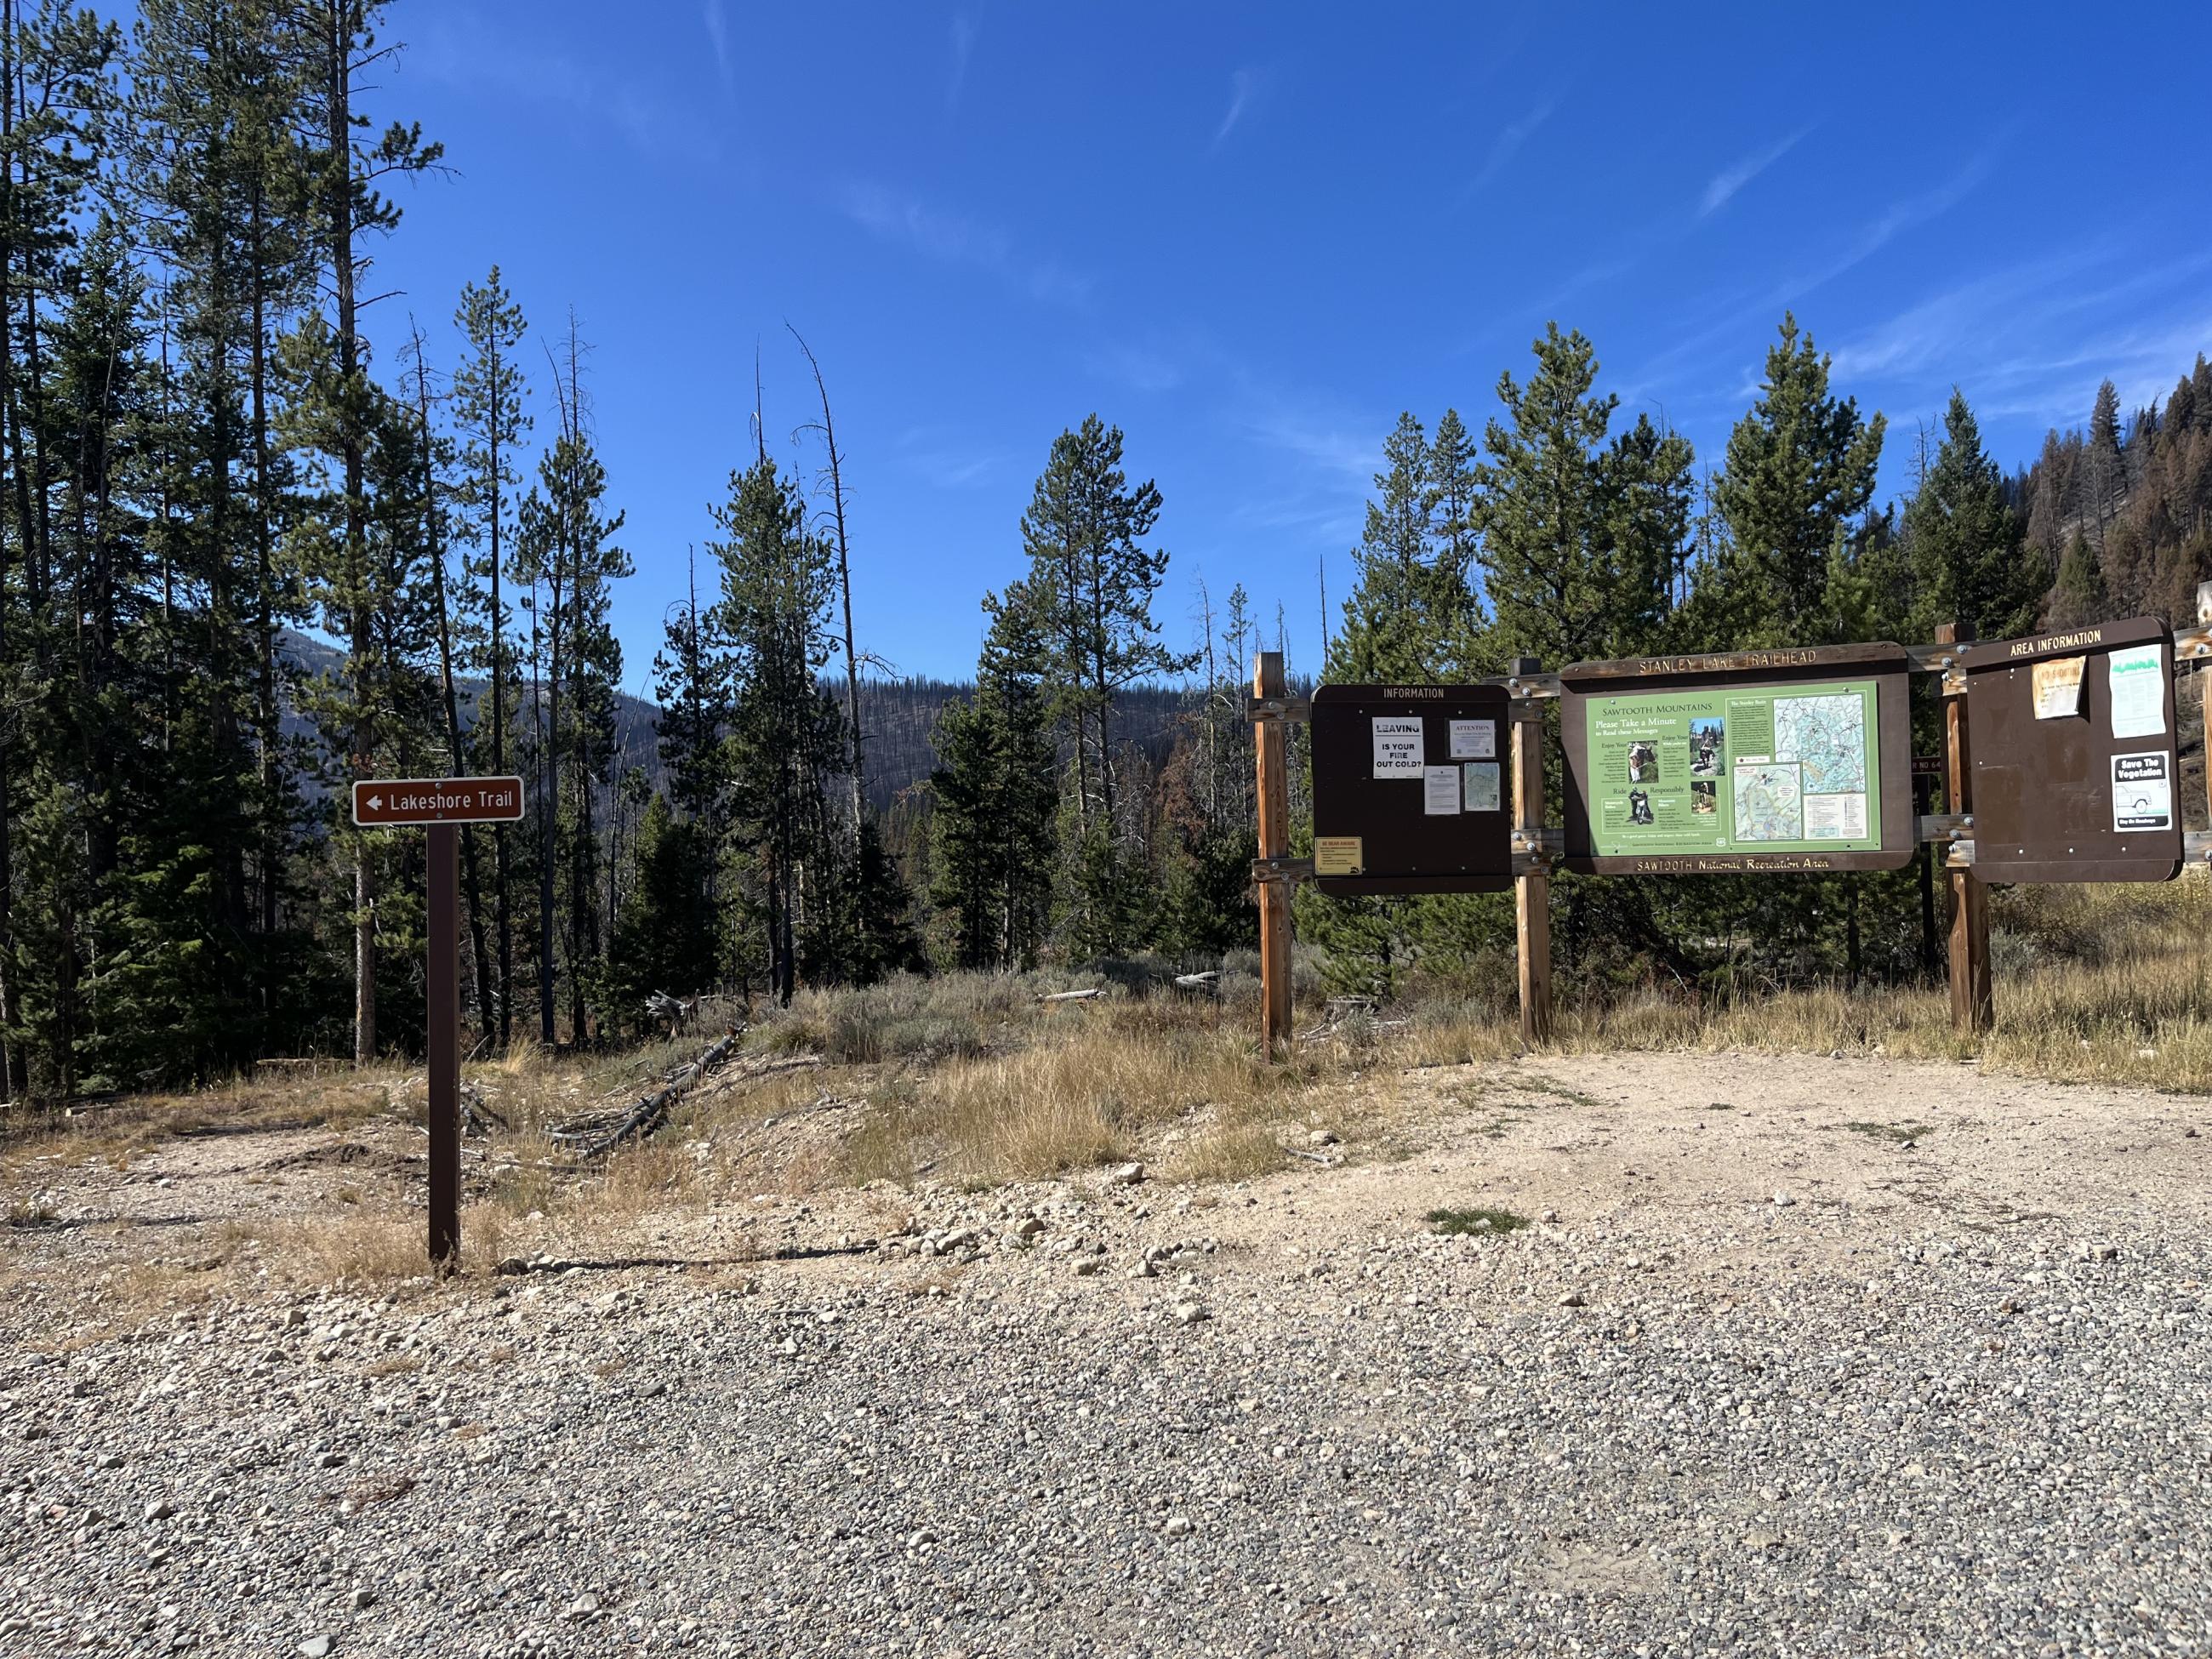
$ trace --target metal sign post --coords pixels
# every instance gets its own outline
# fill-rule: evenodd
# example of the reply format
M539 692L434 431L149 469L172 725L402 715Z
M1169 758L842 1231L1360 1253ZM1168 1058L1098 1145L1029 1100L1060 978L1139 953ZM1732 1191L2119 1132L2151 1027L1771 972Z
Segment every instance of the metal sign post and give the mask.
M426 959L428 1163L428 1250L433 1267L449 1273L458 1265L460 1243L459 1024L460 1021L458 825L467 822L514 822L522 817L523 784L520 776L439 780L372 780L357 781L353 787L353 818L362 828L426 827L428 902Z

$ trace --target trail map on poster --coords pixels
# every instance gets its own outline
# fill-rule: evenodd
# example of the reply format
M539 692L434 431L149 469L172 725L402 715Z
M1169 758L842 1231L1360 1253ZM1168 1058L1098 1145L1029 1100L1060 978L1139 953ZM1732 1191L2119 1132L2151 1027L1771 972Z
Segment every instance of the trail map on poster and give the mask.
M1881 847L1875 682L1858 682L1595 696L1586 705L1590 829L1597 856L1873 850Z

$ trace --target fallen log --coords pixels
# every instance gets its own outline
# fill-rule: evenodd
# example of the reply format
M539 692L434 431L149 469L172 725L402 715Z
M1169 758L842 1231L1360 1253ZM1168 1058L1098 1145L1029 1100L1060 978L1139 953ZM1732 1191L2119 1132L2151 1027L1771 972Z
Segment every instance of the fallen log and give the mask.
M696 1060L672 1074L663 1088L642 1097L610 1128L564 1128L550 1131L550 1137L556 1141L576 1146L579 1156L588 1160L600 1158L626 1139L647 1136L658 1129L684 1096L736 1054L744 1030L737 1027L709 1046Z
M1096 999L1103 994L1103 988L1093 988L1053 994L1040 994L1038 1000L1042 1004L1053 1004Z

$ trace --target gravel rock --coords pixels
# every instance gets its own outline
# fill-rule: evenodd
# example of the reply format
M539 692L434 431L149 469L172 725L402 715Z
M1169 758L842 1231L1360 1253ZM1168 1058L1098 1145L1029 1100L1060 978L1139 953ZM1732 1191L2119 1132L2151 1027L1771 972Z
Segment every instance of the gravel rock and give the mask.
M116 1300L105 1250L179 1253L178 1229L41 1229L0 1291L0 1422L43 1435L0 1437L0 1656L386 1653L458 1659L595 1659L599 1654L992 1656L1572 1654L1692 1659L1856 1654L2180 1659L2212 1654L2212 1464L2200 1455L2212 1407L2211 1167L2174 1129L2174 1099L1852 1059L1841 1062L1652 1055L1544 1058L1544 1073L1598 1104L1547 1103L1498 1138L1478 1107L1403 1162L1298 1167L1234 1187L1097 1191L1088 1176L966 1194L948 1183L876 1200L918 1212L907 1239L974 1232L980 1258L798 1252L886 1226L852 1195L728 1200L665 1240L600 1252L557 1239L572 1271L295 1292L208 1274L185 1322ZM1549 1218L1504 1237L1435 1237L1422 1215L1475 1204ZM1893 1144L1833 1129L1872 1113L1941 1129L1902 1167ZM736 1255L720 1227L794 1252L729 1268L625 1265ZM65 1212L122 1200L90 1186L63 1188ZM1778 1225L1766 1200L1786 1187L1807 1213ZM997 1248L1032 1214L1045 1248ZM189 1149L235 1165L243 1136ZM1759 1107L1705 1112L1717 1091Z

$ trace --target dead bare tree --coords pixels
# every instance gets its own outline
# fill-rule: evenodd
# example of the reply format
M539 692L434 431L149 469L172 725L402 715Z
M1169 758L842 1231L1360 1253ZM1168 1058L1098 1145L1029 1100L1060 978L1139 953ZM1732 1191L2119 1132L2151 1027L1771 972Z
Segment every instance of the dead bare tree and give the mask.
M843 623L843 643L847 661L847 716L851 741L851 803L854 837L860 834L864 799L864 770L862 735L858 705L857 659L855 651L844 495L842 483L842 456L835 435L833 417L823 377L814 353L793 325L786 323L809 362L822 404L822 420L801 428L821 433L827 455L832 520L836 536Z

